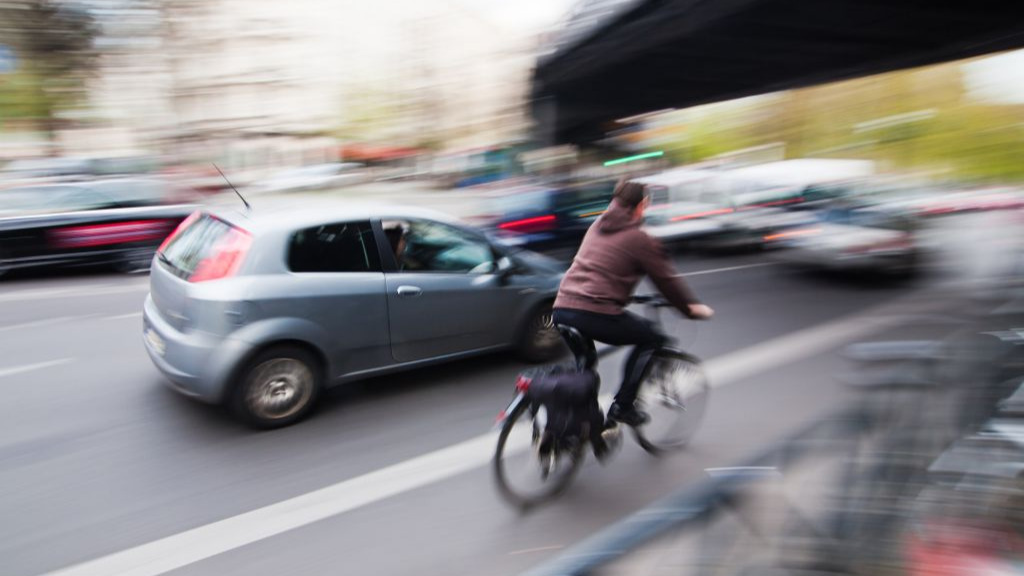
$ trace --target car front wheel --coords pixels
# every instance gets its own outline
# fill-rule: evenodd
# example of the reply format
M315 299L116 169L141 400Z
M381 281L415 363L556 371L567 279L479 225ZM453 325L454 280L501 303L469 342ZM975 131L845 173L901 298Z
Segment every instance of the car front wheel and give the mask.
M269 349L257 355L248 365L234 391L231 407L236 416L252 427L263 429L279 428L299 421L311 411L318 397L321 386L321 376L319 364L314 356L302 348L290 346L282 346Z

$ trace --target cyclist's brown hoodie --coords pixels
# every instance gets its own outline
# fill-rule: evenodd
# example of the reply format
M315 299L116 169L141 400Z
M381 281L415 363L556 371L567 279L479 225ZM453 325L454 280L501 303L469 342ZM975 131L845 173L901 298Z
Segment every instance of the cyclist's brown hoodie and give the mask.
M562 280L554 307L588 311L603 314L616 315L622 312L637 285L644 275L650 276L658 290L681 312L688 314L688 305L699 302L682 277L675 269L660 241L650 236L641 228L642 222L632 218L633 211L615 199L604 214L593 224L586 234L572 265Z

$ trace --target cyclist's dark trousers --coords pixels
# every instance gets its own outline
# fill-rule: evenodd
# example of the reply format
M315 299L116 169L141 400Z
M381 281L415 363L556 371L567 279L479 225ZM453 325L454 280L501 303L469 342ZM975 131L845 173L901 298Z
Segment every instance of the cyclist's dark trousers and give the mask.
M636 398L637 392L648 365L655 351L668 343L668 338L657 329L653 323L637 315L627 312L617 315L609 315L573 309L558 308L553 311L553 322L573 327L586 337L596 341L616 346L635 345L626 363L622 383L615 398L616 403L625 406L632 406Z

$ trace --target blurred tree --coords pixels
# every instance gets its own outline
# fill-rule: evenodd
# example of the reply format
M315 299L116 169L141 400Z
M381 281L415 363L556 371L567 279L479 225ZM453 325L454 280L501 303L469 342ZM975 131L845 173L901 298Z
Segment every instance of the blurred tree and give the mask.
M882 169L921 171L973 181L1024 181L1024 164L1018 160L1024 155L1024 107L972 100L964 85L961 61L930 67L884 74L774 94L749 100L741 105L735 102L709 105L693 112L689 129L666 149L675 162L693 162L724 152L783 141L788 157L841 157L870 159L880 162Z
M0 0L0 44L13 46L17 59L15 74L0 75L0 118L31 118L54 142L57 129L61 125L60 113L78 105L86 94L86 81L96 65L96 52L93 45L98 32L94 20L84 6L56 0Z

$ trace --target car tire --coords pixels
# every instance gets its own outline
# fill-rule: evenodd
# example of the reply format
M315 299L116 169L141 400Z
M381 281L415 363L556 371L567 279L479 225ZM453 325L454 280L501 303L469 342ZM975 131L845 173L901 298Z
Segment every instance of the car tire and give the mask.
M308 416L318 399L322 386L322 369L316 357L305 349L295 346L278 346L266 350L253 357L243 369L230 399L230 407L235 416L251 427L259 429L272 429L291 425Z
M5 250L4 248L0 247L0 277L5 276L11 269L11 265L7 262Z
M520 337L517 347L519 355L523 360L533 363L538 363L555 358L563 351L564 345L560 334L554 326L552 318L552 302L547 302L533 309L528 315L520 332Z

